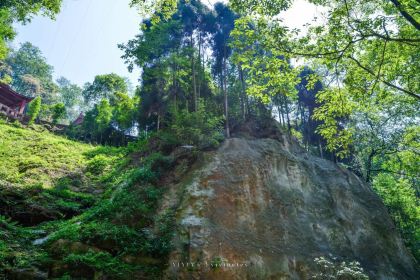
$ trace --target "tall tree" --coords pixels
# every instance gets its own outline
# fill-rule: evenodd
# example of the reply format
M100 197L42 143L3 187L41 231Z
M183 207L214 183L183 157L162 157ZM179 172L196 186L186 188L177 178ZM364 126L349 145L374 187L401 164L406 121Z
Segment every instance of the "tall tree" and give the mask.
M228 66L228 59L232 52L232 50L229 44L230 40L230 34L234 27L234 21L236 17L232 10L222 3L216 3L214 7L216 13L214 38L213 49L215 60L214 71L219 74L219 78L220 88L223 93L224 98L225 128L227 137L230 137L229 115L228 92L227 86Z
M82 93L82 88L75 84L72 84L71 81L63 77L61 77L56 81L59 88L59 92L60 96L59 97L61 102L65 104L67 111L67 117L69 121L73 121L79 115L82 110L84 106L83 98Z
M58 87L54 82L52 77L53 71L53 67L49 65L39 48L28 42L21 44L19 49L11 51L5 62L10 68L11 72L10 72L12 80L11 85L16 91L31 97L41 95L44 104L52 104L58 101Z
M96 76L92 83L87 83L84 88L83 92L83 96L85 99L86 103L92 105L97 103L103 99L108 99L112 105L115 101L114 96L117 92L121 92L125 93L128 89L127 87L126 80L122 77L121 77L114 73L109 74L101 75Z

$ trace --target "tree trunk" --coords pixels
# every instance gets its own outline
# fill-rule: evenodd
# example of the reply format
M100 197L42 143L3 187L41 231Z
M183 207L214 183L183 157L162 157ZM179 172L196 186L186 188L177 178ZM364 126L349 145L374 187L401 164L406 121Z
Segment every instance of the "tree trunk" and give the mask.
M319 151L320 153L320 157L323 158L323 151L321 143L321 140L318 140Z
M285 108L284 99L282 95L281 94L280 100L281 104L280 102L281 117L282 121L284 127L286 127L286 122L284 114L285 114L285 110L284 106Z
M278 116L280 125L282 125L283 127L284 123L283 121L282 123L281 109L279 105L277 103L276 107L278 112Z
M368 182L369 183L371 179L372 161L374 156L376 152L375 150L372 150L368 157L368 159L366 169L366 182Z
M244 121L246 119L247 111L247 99L245 83L243 75L243 71L241 65L241 64L238 66L239 70L239 74L242 87L241 101L242 117Z
M199 43L198 58L198 63L199 67L198 76L198 86L197 97L198 101L200 99L201 91L202 72L201 63L201 48L202 43L201 32L199 32L199 40L198 45Z
M196 79L196 75L194 55L194 49L193 36L193 32L192 32L190 37L191 43L191 64L192 70L193 88L193 105L194 111L197 111L197 96Z
M223 78L223 82L224 100L225 115L226 121L226 137L229 138L230 138L229 120L228 109L228 104L227 87L226 74L227 76L226 65L226 46L224 46L223 68L223 73L224 71Z
M177 67L175 63L174 62L173 69L173 83L172 85L173 89L174 105L174 110L176 114L177 112L178 107L177 104L177 94L176 79L176 75Z
M287 125L289 132L291 129L291 127L289 115L289 108L287 98L288 97L284 96L285 104L286 113L287 121Z

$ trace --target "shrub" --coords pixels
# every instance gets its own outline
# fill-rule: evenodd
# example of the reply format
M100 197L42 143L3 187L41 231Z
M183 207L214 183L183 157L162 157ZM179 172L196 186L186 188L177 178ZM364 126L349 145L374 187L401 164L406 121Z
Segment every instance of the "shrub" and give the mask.
M98 175L102 174L108 166L110 162L112 159L109 158L101 154L95 156L90 160L88 161L87 166L87 171L93 174Z
M64 104L62 103L57 103L51 107L52 115L52 120L54 124L57 124L59 120L63 119L66 115L66 109Z
M327 280L369 280L369 277L364 273L363 268L361 268L359 262L355 261L347 263L345 262L337 263L330 261L323 257L318 257L320 258L315 258L315 263L317 264L319 272L312 276L312 279Z
M41 110L41 97L39 96L32 100L31 103L29 105L28 112L29 120L29 124L32 124L37 118Z
M188 112L187 108L173 113L174 119L172 124L170 130L176 138L179 144L199 146L199 148L216 147L223 138L222 118L214 116L207 112L202 104L200 104L198 110L195 112Z
M418 226L420 218L420 206L418 202L418 198L416 195L416 191L411 184L409 180L402 178L396 178L390 174L381 173L373 179L373 188L383 200L384 204L388 207L390 214L400 231L406 245L411 251L417 260L420 260L420 227Z
M114 257L110 254L106 252L96 252L90 251L84 254L69 254L63 261L67 263L76 266L85 265L92 268L96 271L103 272L110 276L114 279L127 279L127 276L133 271L135 267L131 265L125 263Z

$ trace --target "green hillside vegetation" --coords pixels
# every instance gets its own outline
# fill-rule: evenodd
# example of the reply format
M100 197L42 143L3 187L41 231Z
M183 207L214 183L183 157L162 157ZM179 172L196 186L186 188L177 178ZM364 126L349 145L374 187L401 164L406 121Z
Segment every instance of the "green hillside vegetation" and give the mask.
M11 276L15 274L34 276L42 270L53 269L49 276L61 277L72 271L72 277L85 277L92 278L104 274L116 279L127 277L127 273L141 277L158 278L171 247L170 242L173 232L173 212L169 209L157 214L158 202L165 190L163 181L167 172L171 170L169 178L175 178L184 173L195 159L195 152L181 159L168 155L174 146L162 135L152 135L148 140L144 139L123 148L87 145L56 136L36 125L32 125L24 128L17 124L9 124L2 122L0 126L1 144L1 173L0 190L1 212L6 214L0 217L0 233L3 237L0 242L0 270ZM176 164L178 168L172 168Z
M40 126L35 125L31 126L27 129L22 127L17 123L13 126L1 121L0 126L0 152L2 159L0 163L0 179L23 188L29 188L37 186L48 189L52 189L57 182L68 177L82 175L82 169L86 167L87 161L86 153L94 151L95 147L86 144L74 142L53 134L45 133L45 129Z

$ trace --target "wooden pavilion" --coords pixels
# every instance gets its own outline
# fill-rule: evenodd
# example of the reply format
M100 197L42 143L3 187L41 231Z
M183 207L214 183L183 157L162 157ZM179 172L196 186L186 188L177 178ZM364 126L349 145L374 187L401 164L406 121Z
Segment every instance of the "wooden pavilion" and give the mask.
M34 98L27 97L18 93L10 88L8 85L0 83L0 114L2 114L15 119L20 119L24 116L24 112L26 105Z

